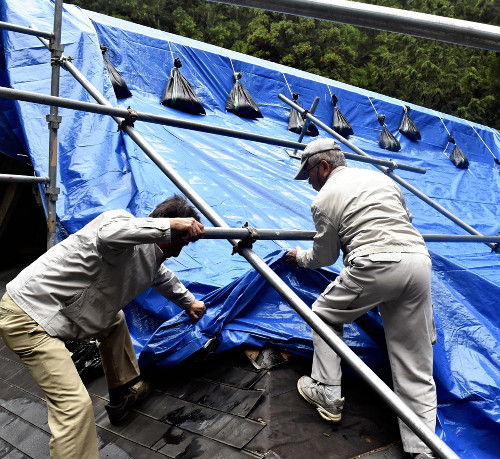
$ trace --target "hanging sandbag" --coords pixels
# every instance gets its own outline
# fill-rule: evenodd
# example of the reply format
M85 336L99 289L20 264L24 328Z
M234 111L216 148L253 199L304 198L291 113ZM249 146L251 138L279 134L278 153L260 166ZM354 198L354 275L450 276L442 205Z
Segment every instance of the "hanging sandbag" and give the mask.
M172 69L161 99L161 104L184 112L195 114L201 114L205 115L206 113L200 100L189 82L179 70L182 66L182 62L178 57L174 61L174 66Z
M405 106L403 107L404 111L403 116L398 130L410 140L415 141L421 140L421 135L416 125L409 115L410 107Z
M288 126L288 130L295 133L301 134L304 124L304 120L300 114L295 109L291 108L289 115ZM305 135L316 137L319 133L318 129L313 122L310 122L306 131ZM298 102L297 101L299 94L293 92L292 97L294 102Z
M263 118L259 108L250 95L239 80L243 77L239 71L233 74L235 82L226 102L226 110L242 117L252 119Z
M353 130L350 124L345 117L341 112L336 105L338 101L338 99L335 94L332 94L332 101L334 108L333 118L332 125L332 129L339 134L344 137L354 134Z
M400 151L401 147L398 141L394 136L387 128L385 125L385 115L378 114L377 117L378 120L383 129L379 139L379 146L384 149L395 152Z
M449 158L456 167L460 169L467 169L469 165L469 161L463 152L455 143L453 136L450 133L449 138L449 142L454 144L454 148L450 154Z
M105 45L100 45L105 65L117 99L132 97L132 94L128 88L126 82L118 71L105 56L108 49Z

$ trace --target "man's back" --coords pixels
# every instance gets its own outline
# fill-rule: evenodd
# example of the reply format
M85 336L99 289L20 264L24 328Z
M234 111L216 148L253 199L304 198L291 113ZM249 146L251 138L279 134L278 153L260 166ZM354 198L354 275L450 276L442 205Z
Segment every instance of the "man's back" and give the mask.
M422 237L411 223L411 215L406 207L402 192L394 182L382 173L362 169L342 167L335 168L312 203L312 210L315 220L324 216L329 220L328 224L333 235L337 233L346 256L346 262L357 256L383 252L415 252L428 254Z

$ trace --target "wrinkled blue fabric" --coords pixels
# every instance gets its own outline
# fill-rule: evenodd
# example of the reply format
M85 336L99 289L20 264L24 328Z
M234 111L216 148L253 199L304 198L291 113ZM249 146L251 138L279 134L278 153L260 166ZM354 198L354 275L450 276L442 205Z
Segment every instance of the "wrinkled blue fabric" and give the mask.
M425 176L397 170L398 175L484 235L500 233L500 167L494 160L499 157L500 133L494 129L328 79L199 42L65 5L63 16L62 42L67 56L112 105L217 126L297 141L297 135L287 131L289 107L278 99L278 94L300 93L300 103L308 109L316 96L321 98L315 115L330 126L333 115L331 92L339 98L337 105L355 130L349 140L372 156L427 168ZM438 387L438 433L461 457L482 458L498 457L500 380L499 338L500 256L484 244L429 243L433 261L433 297L439 341L435 347L435 374ZM201 240L185 248L180 257L165 262L197 297L207 302L209 312L197 323L154 291L147 290L126 308L127 319L141 365L173 366L210 343L220 352L239 345L276 346L310 358L312 350L310 329L282 298L238 255L231 256L231 244L220 240ZM314 229L309 208L315 193L306 182L293 181L299 160L289 156L284 148L265 144L136 121L135 129L230 227L240 227L246 222L257 228ZM125 209L137 216L147 216L158 203L178 190L173 184L109 117L60 108L58 183L61 191L57 203L58 239L74 232L105 210ZM3 153L13 157L27 153L37 175L48 174L48 107L24 102L0 100L0 137ZM50 94L50 54L36 37L3 30L0 36L2 53L0 84L12 88ZM341 261L325 270L290 270L282 261L283 252L297 245L307 249L311 242L281 241L256 241L254 249L309 306L341 268ZM384 378L388 377L383 329L376 309L346 327L346 340L359 356ZM182 71L203 103L207 116L191 115L159 104L175 58L182 59ZM0 20L50 31L53 23L53 4L46 0L1 0ZM424 234L466 234L462 229L413 194L403 189L415 226ZM257 120L246 120L225 111L225 102L234 82L233 70L241 72L243 83L265 117ZM123 76L134 96L117 101L103 62L99 44L107 45L111 62ZM66 70L61 70L60 96L90 102L94 101ZM376 113L386 115L386 125L403 147L396 153L379 148L380 128ZM423 139L412 142L397 131L405 104ZM449 131L470 162L469 170L458 170L448 158L454 145L448 143ZM372 168L365 164L349 161L349 167Z

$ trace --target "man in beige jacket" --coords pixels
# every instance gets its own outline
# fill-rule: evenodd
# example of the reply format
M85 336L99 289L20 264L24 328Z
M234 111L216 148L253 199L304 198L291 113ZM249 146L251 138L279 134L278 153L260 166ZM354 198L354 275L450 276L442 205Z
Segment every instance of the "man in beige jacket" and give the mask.
M106 407L111 423L118 424L124 420L132 406L150 392L149 384L141 379L136 357L122 309L141 292L151 287L184 310L196 321L205 313L205 305L191 294L173 273L162 264L166 258L178 256L183 247L203 236L204 228L196 211L179 195L160 203L148 218L136 218L126 211L118 210L104 212L81 229L53 247L24 270L7 285L7 290L0 303L0 333L7 346L19 355L46 396L51 433L50 450L51 458L64 459L94 459L99 458L93 406L63 341L96 338L110 395L110 403Z
M433 375L433 355L432 344L436 342L431 299L431 260L422 237L411 223L411 215L406 207L402 192L394 182L382 173L363 169L347 168L344 155L337 144L331 139L320 139L312 142L305 148L295 180L307 180L318 193L311 206L312 215L317 230L312 249L304 251L298 247L284 255L287 262L298 267L317 268L334 264L342 250L345 267L313 304L313 310L339 337L343 338L343 324L351 322L378 305L383 321L395 392L434 431L436 418L436 391ZM310 403L315 405L320 415L327 421L340 422L344 400L341 396L341 376L340 357L313 331L314 356L311 377L303 376L298 382L299 393ZM434 457L428 447L400 420L400 429L404 450L420 459Z

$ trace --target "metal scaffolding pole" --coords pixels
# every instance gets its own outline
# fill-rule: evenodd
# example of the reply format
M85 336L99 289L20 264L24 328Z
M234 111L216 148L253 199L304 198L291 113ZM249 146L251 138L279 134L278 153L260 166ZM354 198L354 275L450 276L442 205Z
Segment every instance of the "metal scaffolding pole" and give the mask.
M214 2L253 8L306 17L396 33L408 35L471 47L500 52L500 27L474 22L462 20L369 4L350 1L337 0L333 1L329 0L208 0Z
M206 227L204 239L228 239L251 240L275 240L310 241L314 239L317 231L307 230L262 229L250 227L238 228L214 228ZM423 239L428 242L485 242L500 243L500 236L453 235L422 234Z
M5 22L0 21L0 29L3 29L25 34L37 36L38 37L42 37L50 39L54 38L54 33L41 31L37 29L25 27Z
M460 219L416 188L392 172L392 168L386 168L375 164L373 165L402 186L410 191L425 202L466 231L471 234L479 236L484 236L479 232L465 222ZM341 136L335 131L312 115L308 113L301 107L283 95L279 93L278 98L286 103L291 107L294 108L301 114L305 113L305 116L334 137L353 151L362 156L369 157L369 155L356 146L351 142ZM492 244L488 243L486 244L493 248Z
M147 122L214 134L280 146L303 150L307 145L288 140L230 129L158 115L117 108L110 105L100 105L60 97L56 97L25 91L0 87L0 97L13 99L71 109L112 116L114 119L119 118L126 119L127 123L133 123L137 121ZM399 169L422 174L426 173L425 169L395 162L366 157L361 157L355 154L346 153L346 158L353 160L387 167L391 169ZM69 61L63 58L61 64L67 67Z
M45 184L49 183L50 179L49 177L42 177L30 176L18 175L0 174L0 182L9 182L32 183L40 183Z
M47 249L53 247L56 243L56 204L59 192L57 185L58 138L58 130L61 118L58 114L58 108L55 106L50 106L50 113L47 117L49 132L49 165L48 169L49 183L45 185L45 193L47 200ZM53 36L50 40L49 47L51 54L52 73L51 78L51 95L57 97L59 92L60 67L58 64L63 52L64 48L61 44L62 10L63 3L62 0L55 0L54 7L54 31Z
M239 252L276 290L292 307L338 354L347 363L371 386L396 413L429 447L443 458L448 459L458 459L457 455L433 432L426 425L395 393L391 391L383 381L328 327L311 310L278 276L274 271L249 248L240 248ZM145 140L132 126L125 124L118 118L114 118L116 122L122 126L122 130L131 138L213 225L220 227L229 228L225 222L194 190ZM98 103L108 106L112 105L104 97L76 68L70 61L65 59L59 62L79 81ZM228 241L234 246L238 242L231 239Z

